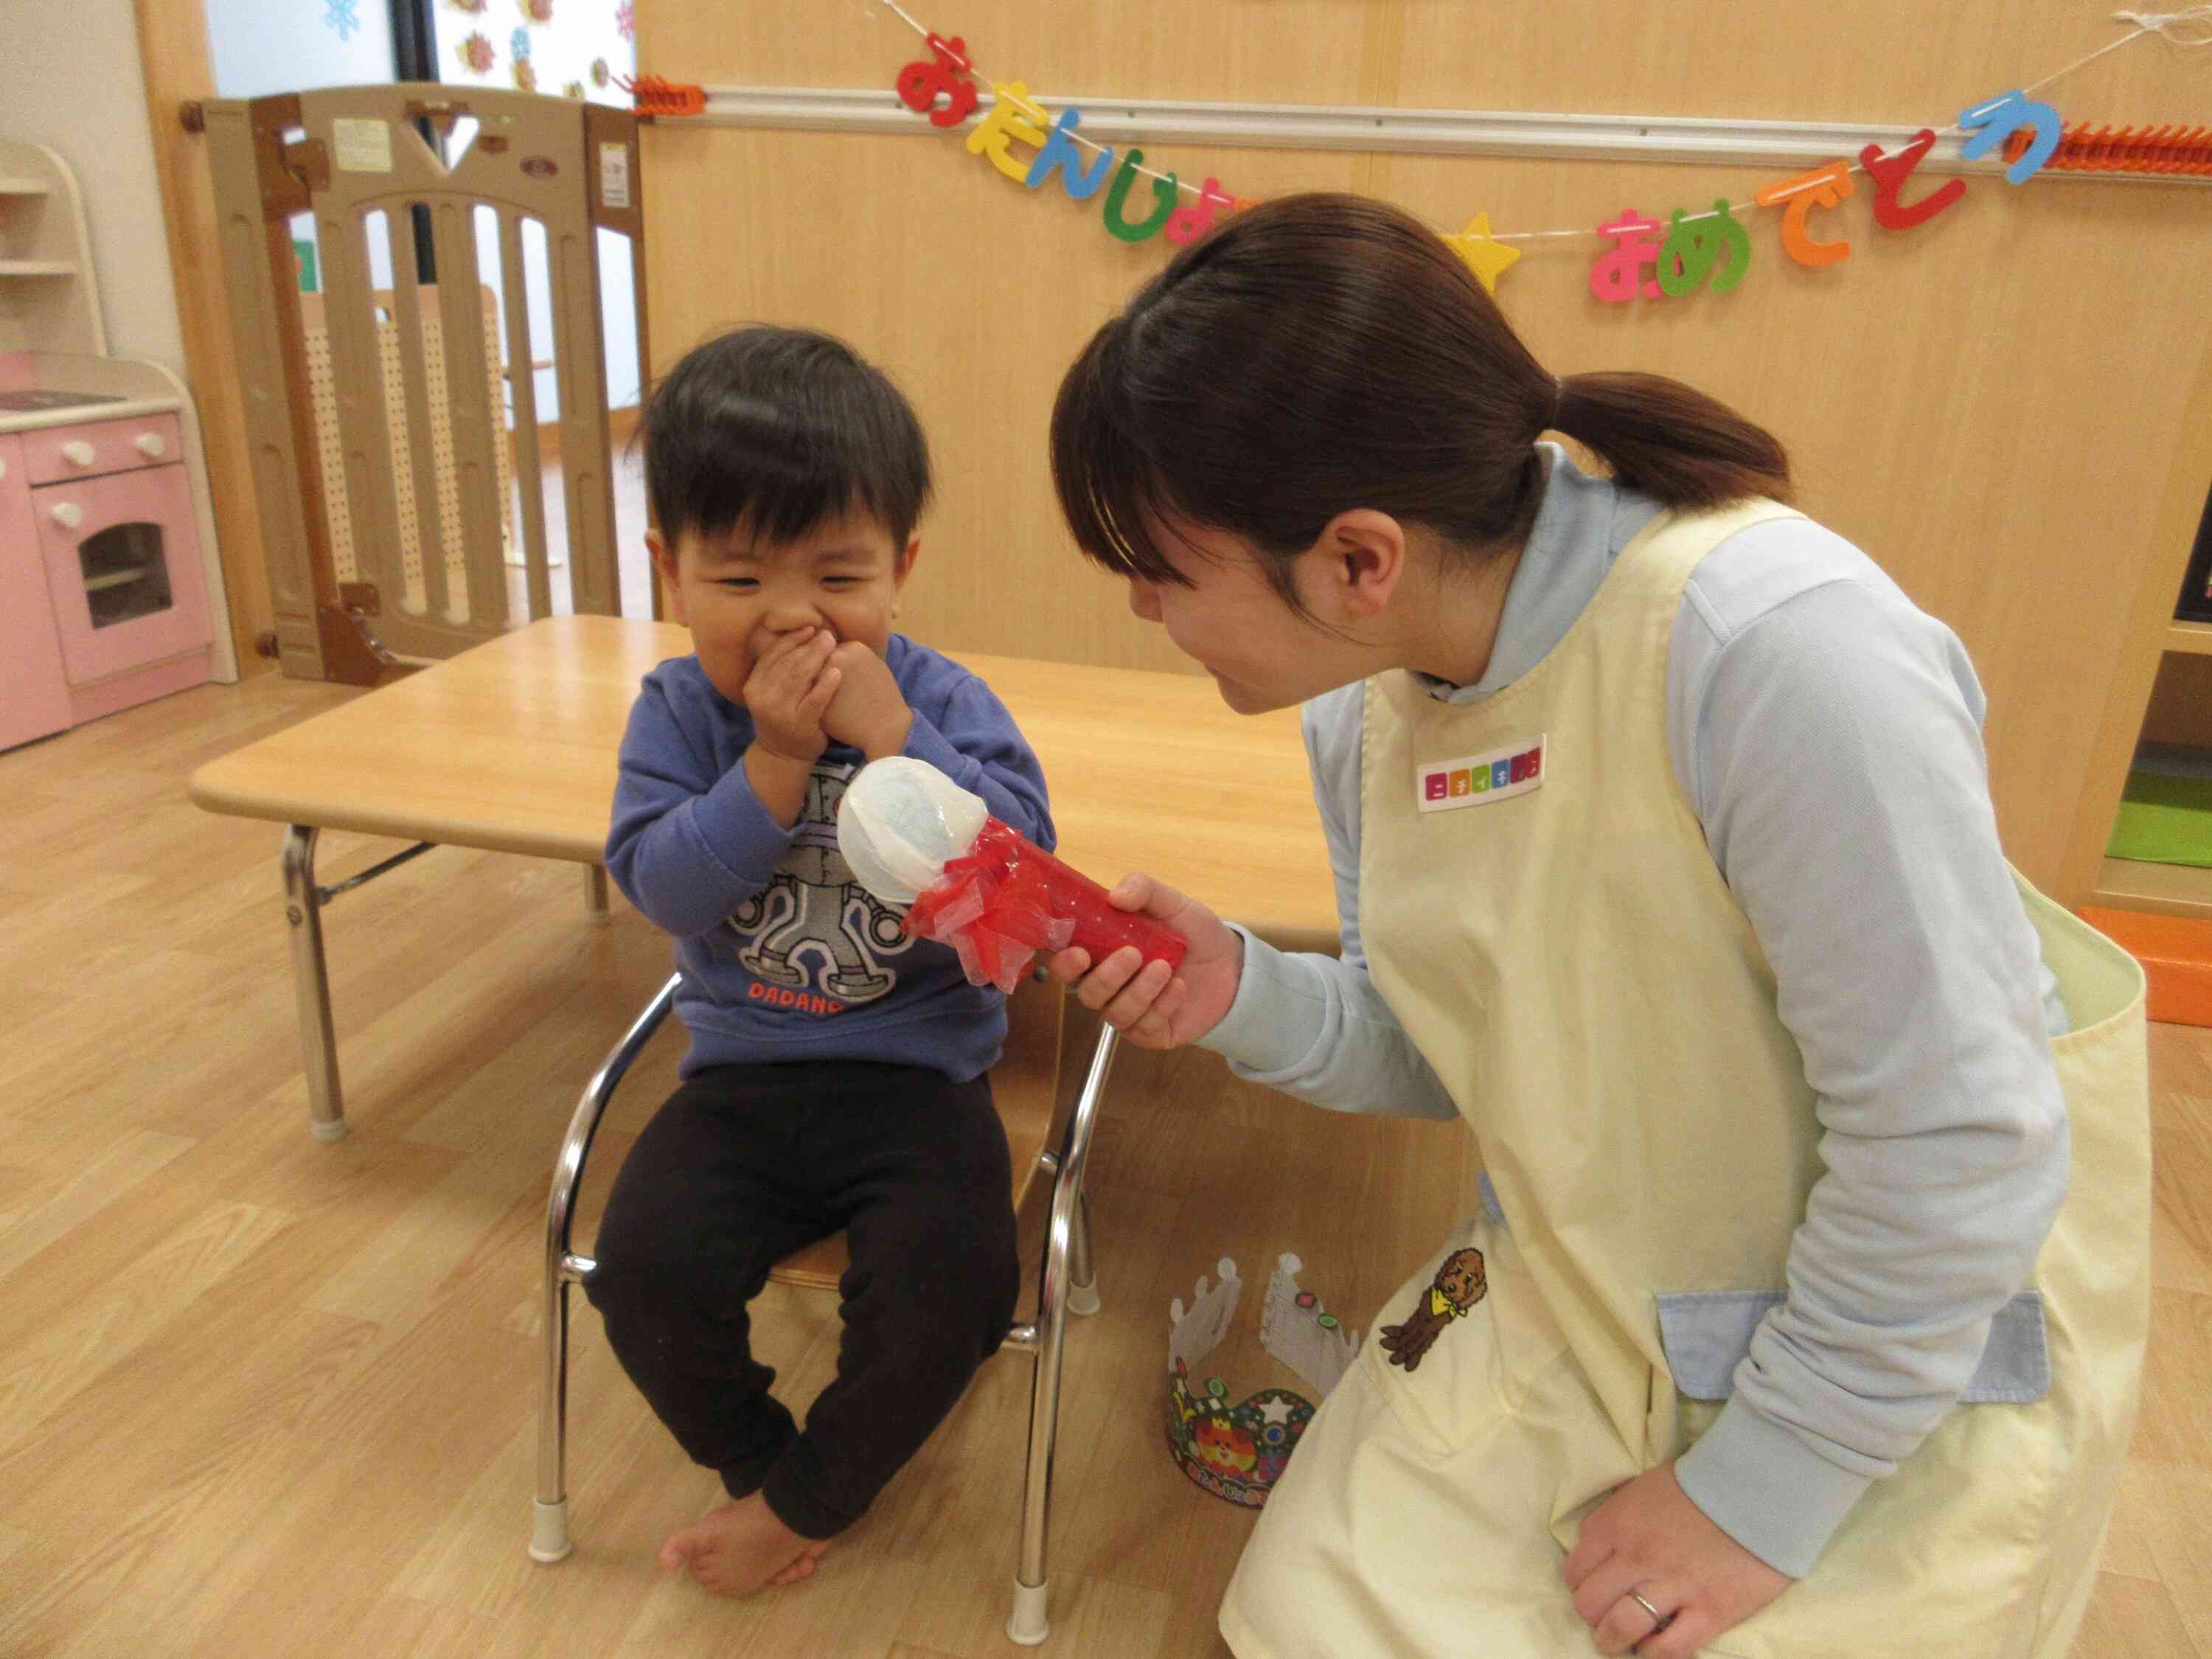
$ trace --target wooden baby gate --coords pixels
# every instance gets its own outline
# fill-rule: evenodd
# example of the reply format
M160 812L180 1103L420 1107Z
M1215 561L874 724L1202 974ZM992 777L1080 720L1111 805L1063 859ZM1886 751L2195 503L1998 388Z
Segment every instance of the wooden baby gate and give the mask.
M629 238L641 368L646 354L641 185L635 116L624 109L500 90L403 82L204 104L222 257L282 665L290 676L370 684L408 659L441 659L554 610L535 376L549 348L555 373L570 608L613 616L620 608L598 232L611 229ZM533 341L528 246L541 239L552 337ZM293 221L311 214L322 295L302 296ZM388 288L378 283L374 251L388 254Z

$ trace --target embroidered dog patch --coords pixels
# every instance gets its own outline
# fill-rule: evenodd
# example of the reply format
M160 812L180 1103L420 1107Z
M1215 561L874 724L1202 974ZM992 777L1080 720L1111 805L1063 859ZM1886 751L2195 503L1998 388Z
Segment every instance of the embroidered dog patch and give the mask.
M1401 1324L1382 1327L1377 1337L1391 1364L1401 1365L1408 1372L1414 1370L1443 1330L1452 1322L1467 1315L1486 1294L1486 1272L1481 1250L1468 1247L1454 1252L1443 1261L1429 1290L1412 1316Z

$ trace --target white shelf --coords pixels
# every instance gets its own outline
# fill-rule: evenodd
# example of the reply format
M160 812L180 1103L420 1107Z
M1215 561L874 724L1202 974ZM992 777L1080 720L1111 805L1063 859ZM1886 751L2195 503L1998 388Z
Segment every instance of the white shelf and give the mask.
M2166 652L2192 654L2212 655L2212 624L2177 620L2171 625L2164 647Z
M88 593L146 580L148 572L143 567L82 579L79 586Z
M6 349L104 358L107 343L92 283L93 260L77 184L63 159L38 144L0 140L0 339Z

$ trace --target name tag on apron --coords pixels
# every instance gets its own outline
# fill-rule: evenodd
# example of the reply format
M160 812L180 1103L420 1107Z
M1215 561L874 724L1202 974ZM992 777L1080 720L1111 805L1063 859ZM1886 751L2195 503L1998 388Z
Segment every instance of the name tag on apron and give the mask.
M1419 811L1425 813L1491 804L1533 791L1544 782L1547 738L1542 735L1481 756L1417 763L1416 799Z

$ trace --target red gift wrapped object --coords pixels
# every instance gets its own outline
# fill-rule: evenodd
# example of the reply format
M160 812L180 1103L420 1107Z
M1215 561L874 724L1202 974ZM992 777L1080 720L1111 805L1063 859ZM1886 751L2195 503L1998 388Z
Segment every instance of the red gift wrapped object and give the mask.
M1121 910L1111 903L1107 890L1042 849L1000 819L988 818L967 854L945 863L942 878L915 898L904 921L908 935L953 945L972 983L994 983L1009 994L1036 952L1080 947L1097 963L1124 946L1135 946L1148 963L1158 959L1179 969L1188 946L1184 938L1152 918Z

